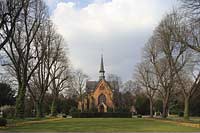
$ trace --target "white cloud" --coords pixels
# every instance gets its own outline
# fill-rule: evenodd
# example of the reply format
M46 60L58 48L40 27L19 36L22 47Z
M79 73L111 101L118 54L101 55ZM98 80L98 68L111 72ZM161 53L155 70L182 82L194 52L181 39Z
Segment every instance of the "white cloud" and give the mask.
M96 0L96 1L83 8L79 9L76 8L75 2L62 2L58 3L56 8L53 12L52 19L57 26L58 30L64 37L68 43L70 50L72 62L75 67L80 67L94 79L98 77L98 72L100 59L99 59L103 49L104 56L105 60L105 66L108 73L115 73L120 75L125 80L131 78L134 68L135 64L140 61L141 53L142 48L150 35L153 29L157 24L162 16L166 11L170 9L172 2L165 2L162 4L163 0L114 0L107 2L104 0Z

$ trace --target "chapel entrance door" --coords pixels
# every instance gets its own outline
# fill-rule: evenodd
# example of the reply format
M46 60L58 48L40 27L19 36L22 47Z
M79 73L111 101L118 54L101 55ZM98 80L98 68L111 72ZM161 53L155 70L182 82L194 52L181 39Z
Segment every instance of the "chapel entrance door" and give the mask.
M105 111L104 110L104 106L102 105L100 105L100 113L104 113Z

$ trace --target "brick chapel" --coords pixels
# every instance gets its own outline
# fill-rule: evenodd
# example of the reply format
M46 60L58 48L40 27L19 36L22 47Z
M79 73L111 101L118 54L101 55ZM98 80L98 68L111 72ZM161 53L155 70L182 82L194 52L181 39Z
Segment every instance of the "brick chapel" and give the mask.
M104 65L103 57L102 55L101 60L99 75L100 73L99 80L100 81L87 81L86 84L86 92L83 100L79 101L78 109L82 111L86 111L95 110L99 112L107 112L109 108L110 109L114 109L113 97L113 93L111 85L107 82L105 78L105 74ZM81 102L82 101L84 102Z

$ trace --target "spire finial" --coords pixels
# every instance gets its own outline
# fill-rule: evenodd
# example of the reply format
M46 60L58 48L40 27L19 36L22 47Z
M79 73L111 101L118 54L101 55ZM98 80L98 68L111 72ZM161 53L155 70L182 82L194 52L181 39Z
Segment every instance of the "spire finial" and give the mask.
M105 79L105 75L103 74L105 74L104 65L103 58L103 54L101 54L101 60L100 69L99 73L100 73L99 79L102 80L100 79Z

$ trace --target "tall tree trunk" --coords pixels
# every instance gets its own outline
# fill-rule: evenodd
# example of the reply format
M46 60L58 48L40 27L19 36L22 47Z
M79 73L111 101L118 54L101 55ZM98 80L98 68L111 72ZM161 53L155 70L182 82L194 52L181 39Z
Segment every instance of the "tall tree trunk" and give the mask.
M162 118L166 118L168 114L168 101L167 100L163 100L163 107L162 114Z
M36 117L39 118L43 117L43 113L42 102L40 101L36 101Z
M184 106L184 118L185 120L189 120L189 106L190 102L189 104L190 100L188 97L185 97Z
M58 96L59 95L55 94L52 102L51 109L51 114L52 116L56 116L57 114L57 108Z
M52 102L51 109L51 114L52 116L56 116L57 114L57 103L55 97Z
M153 118L153 102L152 98L148 99L150 100L150 117Z
M84 112L84 100L82 94L81 95L81 112Z
M16 108L15 106L16 110L15 115L17 118L24 118L25 106L25 100L26 88L24 84L20 83L18 86L18 91L19 89L16 101Z

